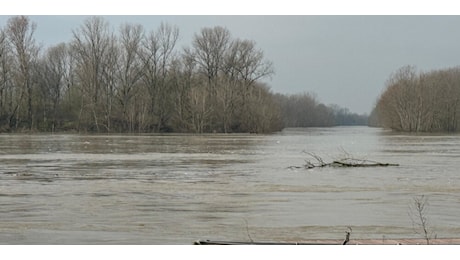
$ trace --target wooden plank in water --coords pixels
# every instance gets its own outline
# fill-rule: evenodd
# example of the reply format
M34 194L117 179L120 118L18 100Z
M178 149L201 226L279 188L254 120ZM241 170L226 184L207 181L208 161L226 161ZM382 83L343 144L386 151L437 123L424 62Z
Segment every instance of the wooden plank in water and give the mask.
M330 239L318 239L316 240L304 240L296 242L287 241L279 242L250 242L228 241L223 241L201 240L194 242L195 245L342 245L344 240ZM427 241L424 239L402 238L400 239L350 239L347 243L347 245L427 245ZM438 238L434 239L430 239L429 242L430 245L460 245L460 238Z
M247 241L249 242L233 241L221 241L203 240L199 240L194 242L194 245L341 245L343 241L339 240L312 240L297 242L253 242Z
M427 245L427 241L424 239L405 238L407 239L401 238L403 239L352 239L346 244L351 245ZM434 239L430 239L429 242L430 245L460 245L460 238L438 238Z

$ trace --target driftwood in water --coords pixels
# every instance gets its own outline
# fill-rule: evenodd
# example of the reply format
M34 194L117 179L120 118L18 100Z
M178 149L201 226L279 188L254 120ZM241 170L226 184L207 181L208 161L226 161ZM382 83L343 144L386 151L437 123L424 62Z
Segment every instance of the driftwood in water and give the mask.
M333 161L330 166L341 167L378 167L395 166L399 166L399 164L385 163L378 162L374 161L357 159L352 159L348 158L346 159L339 160L337 161Z
M383 163L375 161L362 159L357 159L349 157L337 160L327 163L319 156L315 154L306 152L308 154L316 160L316 162L312 162L306 159L303 167L297 166L291 166L287 168L303 168L308 169L326 167L380 167L395 166L399 166L399 164L387 163Z
M277 242L248 242L226 241L200 240L194 242L194 245L343 245L344 243L343 239L307 239L299 241ZM425 239L413 238L385 238L381 239L351 239L344 245L426 245ZM430 241L430 245L453 245L455 246L460 245L460 238L437 238Z

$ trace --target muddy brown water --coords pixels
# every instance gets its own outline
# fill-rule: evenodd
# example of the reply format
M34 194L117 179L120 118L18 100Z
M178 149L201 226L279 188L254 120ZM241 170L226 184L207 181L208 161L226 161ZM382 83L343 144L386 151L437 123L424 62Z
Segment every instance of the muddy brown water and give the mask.
M144 135L0 134L0 244L190 244L199 239L234 241L298 241L312 239L343 239L348 226L352 228L352 239L422 238L411 210L414 198L423 195L428 199L426 216L432 237L458 237L460 230L460 135L432 134L400 134L376 128L359 127L287 129L271 135L229 134L190 135L186 134ZM352 157L401 164L396 167L361 168L318 168L307 170L287 167L303 165L305 159L312 159L304 151L315 153L327 161L343 157L345 151Z

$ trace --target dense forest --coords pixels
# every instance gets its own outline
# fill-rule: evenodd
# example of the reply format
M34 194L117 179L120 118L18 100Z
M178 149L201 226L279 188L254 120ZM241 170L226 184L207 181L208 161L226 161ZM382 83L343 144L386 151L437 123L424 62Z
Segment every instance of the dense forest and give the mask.
M43 47L34 40L34 33L37 25L26 16L17 16L9 19L6 25L0 28L0 132L23 131L35 131L117 132L221 132L226 133L237 132L265 133L278 131L286 127L328 126L366 124L368 116L354 114L335 105L325 106L309 93L293 95L274 94L262 80L274 75L274 67L254 41L232 37L231 33L224 27L204 28L194 35L190 46L178 49L179 28L162 22L156 30L147 31L139 24L123 24L116 30L112 30L107 21L100 17L89 17L77 28L72 31L73 37L69 42Z
M398 131L415 132L452 132L460 130L460 67L418 73L415 67L409 66L405 66L396 71L387 81L385 90L379 98L375 107L370 116L369 123L374 126L380 126L393 129Z

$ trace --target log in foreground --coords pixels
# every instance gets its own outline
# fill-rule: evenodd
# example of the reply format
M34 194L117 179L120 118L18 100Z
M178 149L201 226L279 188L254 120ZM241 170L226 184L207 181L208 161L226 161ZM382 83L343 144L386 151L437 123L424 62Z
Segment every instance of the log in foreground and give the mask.
M399 166L399 164L389 163L385 163L369 160L352 158L348 157L327 163L319 156L315 154L311 153L307 153L316 160L316 162L312 162L308 160L305 160L305 164L302 166L293 166L287 167L292 169L295 168L303 168L308 169L326 167L380 167L395 166Z
M381 239L351 239L345 244L339 239L308 239L299 241L295 241L267 242L248 242L224 241L202 240L195 241L193 244L196 245L426 245L425 239L413 238L383 238ZM438 238L430 240L430 245L460 245L460 238Z

